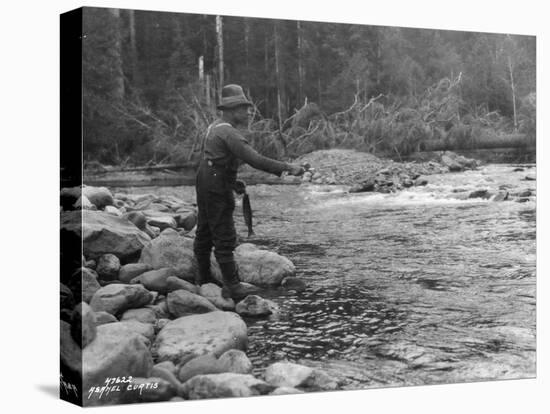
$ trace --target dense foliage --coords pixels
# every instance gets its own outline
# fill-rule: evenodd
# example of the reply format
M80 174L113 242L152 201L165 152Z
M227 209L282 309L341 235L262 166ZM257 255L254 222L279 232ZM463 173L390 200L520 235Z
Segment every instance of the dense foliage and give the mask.
M295 156L318 148L340 147L355 148L366 151L405 154L421 149L472 148L483 146L521 145L533 142L535 134L535 38L527 36L357 25L235 17L222 17L223 50L220 46L215 16L205 15L125 10L88 8L84 12L83 32L84 86L84 140L86 160L115 164L135 164L192 161L196 159L206 127L216 116L215 106L220 80L219 67L223 63L223 83L241 83L255 104L257 111L249 129L250 140L260 151L275 157ZM198 72L202 56L203 72Z

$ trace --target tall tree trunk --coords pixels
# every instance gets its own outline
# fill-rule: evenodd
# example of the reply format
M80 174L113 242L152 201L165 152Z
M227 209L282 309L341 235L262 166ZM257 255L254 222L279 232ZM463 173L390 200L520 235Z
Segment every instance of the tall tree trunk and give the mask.
M203 85L204 79L204 58L203 56L199 56L198 62L199 76L199 80L201 84L202 85Z
M122 65L122 48L121 43L120 20L120 9L108 9L113 18L113 30L114 34L112 46L112 60L114 74L112 95L115 100L119 101L123 100L125 92L124 83L124 75Z
M131 70L132 78L134 85L138 85L138 73L139 71L137 65L138 60L137 59L137 47L136 38L135 21L134 10L127 10L128 16L130 48L131 64Z
M265 108L264 115L267 116L267 111L269 107L269 86L268 82L269 78L269 40L267 32L263 32L265 33L264 52L264 63L265 85Z
M380 86L381 80L381 55L380 34L380 30L378 33L377 43L376 54L377 61L376 64L376 81L377 93L380 93L381 85Z
M321 80L320 73L318 73L317 83L318 99L319 105L321 105Z
M204 77L204 58L201 54L198 59L198 70L200 89L201 93L204 95L205 101L208 101L208 91L206 88Z
M250 97L250 83L251 77L250 77L249 54L249 43L250 27L250 23L249 18L244 17L244 33L245 55L245 69L246 85L245 87L247 91L247 96Z
M202 37L202 55L204 56L208 56L208 45L207 32L207 28L206 30L208 19L208 15L203 15L201 27Z
M300 21L297 21L297 40L298 62L298 101L300 105L304 97L303 87L304 81L303 53L303 38L301 25Z
M211 105L211 80L210 82L211 76L212 75L208 74L206 76L205 88L206 98L206 104L209 109Z
M223 33L223 22L221 16L217 15L216 18L217 49L218 51L217 55L218 59L218 81L219 85L218 92L219 97L221 100L221 90L224 84L224 56Z
M281 72L280 45L279 33L278 26L278 22L274 22L274 40L275 62L276 79L277 89L277 114L278 118L279 130L283 129L282 128L283 116L286 116L286 109L284 106L285 98L284 94L285 94L283 78Z
M513 117L514 131L517 132L518 126L517 118L516 99L515 84L514 80L513 71L512 60L510 55L508 55L508 66L510 79L510 83L512 95L513 111Z

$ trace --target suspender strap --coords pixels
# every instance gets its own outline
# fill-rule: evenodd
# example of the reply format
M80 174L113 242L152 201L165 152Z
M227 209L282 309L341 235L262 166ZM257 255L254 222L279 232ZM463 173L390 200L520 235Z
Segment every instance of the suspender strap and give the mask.
M202 142L201 155L202 153L201 158L206 160L204 152L205 154L206 141L210 133L213 128L217 128L221 126L232 126L232 125L226 122L221 122L223 123L214 124L214 123L209 125L206 132L205 136ZM208 160L210 164L210 162L212 161Z

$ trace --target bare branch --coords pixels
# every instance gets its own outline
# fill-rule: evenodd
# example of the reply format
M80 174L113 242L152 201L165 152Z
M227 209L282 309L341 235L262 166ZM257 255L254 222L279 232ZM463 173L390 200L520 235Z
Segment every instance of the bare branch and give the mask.
M367 109L370 105L379 99L385 96L385 95L381 93L376 97L375 98L371 98L367 104L361 109L360 108L359 113L361 113Z
M309 131L295 138L290 142L289 141L288 146L292 145L295 142L304 138L306 138L314 134L318 129L321 124L321 122L320 121L312 131Z
M330 115L330 117L338 117L339 115L343 115L353 110L356 105L357 105L358 101L358 96L356 93L354 96L354 101L352 105L346 110L341 112L333 113L335 114Z
M153 129L153 128L140 120L136 117L132 115L127 112L121 107L120 106L111 104L112 107L127 118L137 123L143 127L150 130Z

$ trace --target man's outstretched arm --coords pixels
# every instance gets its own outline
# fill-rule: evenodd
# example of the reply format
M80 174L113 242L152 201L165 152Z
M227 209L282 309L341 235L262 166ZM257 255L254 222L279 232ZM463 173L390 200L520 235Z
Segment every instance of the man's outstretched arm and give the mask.
M264 156L255 151L244 137L237 134L230 134L226 140L228 146L233 155L254 168L280 176L285 171L286 171L293 175L299 175L303 174L303 168L295 165L275 160Z

